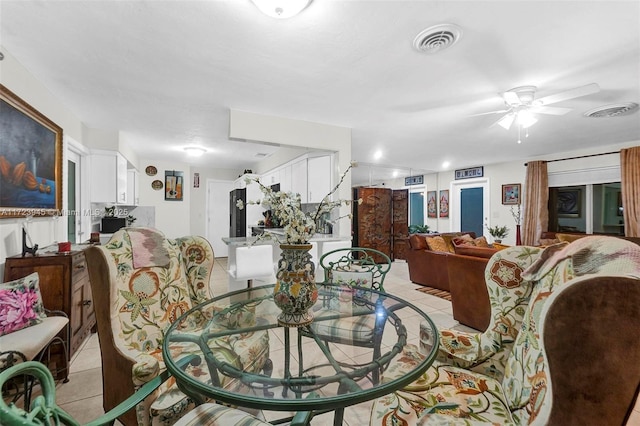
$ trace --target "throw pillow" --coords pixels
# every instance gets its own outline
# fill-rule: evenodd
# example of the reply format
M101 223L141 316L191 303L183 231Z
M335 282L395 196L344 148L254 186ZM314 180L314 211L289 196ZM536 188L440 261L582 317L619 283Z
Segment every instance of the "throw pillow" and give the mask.
M453 239L458 237L460 236L459 232L458 234L443 234L442 237L444 240L447 246L448 251L452 253L455 253L455 249L453 241Z
M555 237L561 241L559 242L566 242L570 243L586 236L586 234L571 234L557 233Z
M436 236L434 237L427 237L426 239L428 247L429 245L430 250L438 252L449 252L449 250L445 241L442 236Z
M539 241L539 245L543 247L544 247L562 242L560 240L556 238L552 239L545 239L541 238Z
M452 240L454 248L457 246L475 246L475 240L467 235L466 236L462 236L456 237Z
M482 236L481 237L475 238L473 241L475 246L480 247L489 247L489 245L486 239L486 237Z
M0 284L0 335L5 335L42 322L42 318L46 317L41 295L39 288L39 276L37 271L23 278L9 282Z

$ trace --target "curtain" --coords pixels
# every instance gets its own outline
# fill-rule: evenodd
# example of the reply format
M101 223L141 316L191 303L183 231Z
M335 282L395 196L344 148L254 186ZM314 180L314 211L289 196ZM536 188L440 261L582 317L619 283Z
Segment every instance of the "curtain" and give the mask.
M640 237L640 146L626 149L620 150L621 178L621 185L624 225L626 237Z
M547 163L544 161L534 161L528 163L527 167L524 197L524 216L522 242L525 245L534 246L539 244L539 240L542 232L548 230L548 200L549 196L548 183Z

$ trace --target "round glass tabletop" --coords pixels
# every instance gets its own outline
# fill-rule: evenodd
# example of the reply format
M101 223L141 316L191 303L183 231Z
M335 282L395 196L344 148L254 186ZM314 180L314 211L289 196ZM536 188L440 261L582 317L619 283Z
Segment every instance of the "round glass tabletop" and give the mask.
M374 399L404 387L418 378L435 360L438 343L436 327L428 316L409 302L392 295L358 287L318 284L319 299L313 307L314 321L305 327L290 328L279 325L277 318L280 311L273 301L273 285L252 288L219 296L189 310L172 323L165 336L163 354L166 366L176 379L181 389L197 401L203 401L209 398L239 406L280 411L305 411L335 409ZM393 367L409 344L419 347L422 355L417 362L400 377L385 381L384 371ZM190 355L195 359L186 368L178 366L178 361Z

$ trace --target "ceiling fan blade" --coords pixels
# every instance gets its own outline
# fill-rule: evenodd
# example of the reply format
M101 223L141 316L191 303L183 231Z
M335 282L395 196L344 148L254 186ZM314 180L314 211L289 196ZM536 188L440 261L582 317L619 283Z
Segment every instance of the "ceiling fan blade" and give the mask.
M513 112L502 117L491 125L490 127L492 127L496 125L498 125L502 127L508 131L514 121L516 116Z
M467 115L470 117L487 115L492 114L496 114L509 112L509 110L498 110L494 111L491 111L482 113Z
M579 87L562 92L551 95L537 99L534 102L535 105L547 105L591 94L600 92L600 88L598 84L594 83Z
M538 113L554 115L564 115L571 111L573 109L569 108L557 107L544 106L541 106L537 107L533 107L529 109L533 113Z

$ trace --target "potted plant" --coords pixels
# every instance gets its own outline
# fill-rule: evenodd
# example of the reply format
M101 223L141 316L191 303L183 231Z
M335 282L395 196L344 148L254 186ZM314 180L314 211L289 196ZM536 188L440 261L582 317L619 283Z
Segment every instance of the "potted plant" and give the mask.
M509 228L505 226L499 226L497 225L492 227L486 226L486 227L489 233L493 238L495 243L501 243L503 238L507 236L509 232Z
M426 225L409 225L408 230L409 234L420 233L428 233L429 231L429 226L425 224Z

